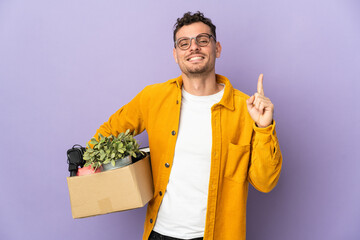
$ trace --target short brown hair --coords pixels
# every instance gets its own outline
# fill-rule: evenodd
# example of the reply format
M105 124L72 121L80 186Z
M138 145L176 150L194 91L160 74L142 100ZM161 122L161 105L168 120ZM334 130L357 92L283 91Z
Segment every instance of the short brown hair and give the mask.
M202 22L210 27L210 28L216 42L216 26L212 23L211 19L204 17L204 14L199 11L193 14L190 12L185 13L183 17L182 18L178 18L177 21L174 26L173 39L175 43L176 39L176 34L180 28L186 25L189 25L196 22Z

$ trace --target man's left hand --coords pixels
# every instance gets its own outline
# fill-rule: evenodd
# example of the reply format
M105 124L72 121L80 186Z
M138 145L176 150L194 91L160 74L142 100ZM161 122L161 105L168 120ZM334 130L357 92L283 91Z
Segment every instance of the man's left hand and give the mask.
M257 126L263 128L267 127L272 124L273 118L274 106L270 100L269 98L265 97L264 93L263 84L263 74L260 74L259 78L258 79L257 89L257 93L256 93L246 100L247 104L248 111L250 115L255 122Z

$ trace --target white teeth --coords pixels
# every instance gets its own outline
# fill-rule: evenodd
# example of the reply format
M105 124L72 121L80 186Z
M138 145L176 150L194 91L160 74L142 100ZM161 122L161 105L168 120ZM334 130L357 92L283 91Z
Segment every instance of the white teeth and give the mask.
M189 61L197 60L202 59L204 58L200 57L192 57L194 58L190 58Z

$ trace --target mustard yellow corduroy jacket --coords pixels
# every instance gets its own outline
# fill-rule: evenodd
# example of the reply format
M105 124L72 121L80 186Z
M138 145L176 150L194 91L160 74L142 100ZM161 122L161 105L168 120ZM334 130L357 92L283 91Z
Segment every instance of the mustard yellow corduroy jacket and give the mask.
M211 111L212 133L212 149L206 220L204 235L204 240L243 240L246 236L246 205L249 181L258 191L269 192L274 188L279 179L282 163L282 157L275 131L275 122L267 128L257 128L247 111L246 103L247 95L233 88L229 80L224 76L216 75L217 82L225 84L224 94L220 102L212 106ZM111 134L116 135L129 129L140 133L146 129L148 134L154 185L154 198L149 202L145 221L143 239L147 240L156 220L158 210L167 187L173 160L180 115L182 78L178 77L163 83L147 86L131 101L116 112L98 130L95 136L100 133L106 136Z

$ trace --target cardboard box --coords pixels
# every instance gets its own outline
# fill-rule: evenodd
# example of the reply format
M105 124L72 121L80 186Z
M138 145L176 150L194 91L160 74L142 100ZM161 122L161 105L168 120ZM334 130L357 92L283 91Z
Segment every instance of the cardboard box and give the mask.
M149 156L148 156L143 159L126 167L83 176L67 177L72 213L73 218L80 218L120 211L143 207L153 196L153 183L150 165Z

